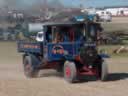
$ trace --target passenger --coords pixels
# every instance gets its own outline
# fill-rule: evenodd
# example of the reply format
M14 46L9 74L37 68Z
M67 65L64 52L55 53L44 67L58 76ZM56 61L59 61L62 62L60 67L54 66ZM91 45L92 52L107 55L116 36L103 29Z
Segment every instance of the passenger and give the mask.
M57 32L56 31L55 36L53 43L58 43L63 42L63 38L62 34L59 33L61 32Z

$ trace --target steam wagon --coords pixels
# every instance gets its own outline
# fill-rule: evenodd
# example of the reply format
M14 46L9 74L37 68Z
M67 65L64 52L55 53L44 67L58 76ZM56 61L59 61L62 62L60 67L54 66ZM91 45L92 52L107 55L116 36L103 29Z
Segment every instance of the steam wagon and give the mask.
M25 75L30 78L36 77L40 70L49 69L54 69L58 71L58 72L62 72L64 76L64 79L69 82L72 83L79 79L79 76L95 76L99 79L103 81L106 80L106 79L108 72L106 60L106 54L102 54L98 53L97 44L97 32L101 31L101 27L99 23L87 20L83 21L79 20L81 21L77 21L59 22L45 22L42 26L43 31L42 29L43 34L40 37L44 39L40 42L34 41L36 42L20 41L18 43L18 51L22 53L23 53L23 66Z

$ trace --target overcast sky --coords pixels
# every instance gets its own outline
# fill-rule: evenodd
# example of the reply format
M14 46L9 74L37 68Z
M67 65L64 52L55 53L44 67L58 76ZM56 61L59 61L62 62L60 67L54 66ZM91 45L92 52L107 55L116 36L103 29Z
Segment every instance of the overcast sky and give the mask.
M83 4L83 6L88 7L97 7L112 6L119 6L126 5L124 6L128 5L128 0L60 0L61 2L68 6L74 5L72 6L80 6L78 5ZM2 7L6 5L12 6L13 7L17 6L18 7L27 7L32 6L32 5L37 3L38 1L38 3L42 1L43 0L0 0L0 7ZM49 0L47 1L51 1L53 0Z

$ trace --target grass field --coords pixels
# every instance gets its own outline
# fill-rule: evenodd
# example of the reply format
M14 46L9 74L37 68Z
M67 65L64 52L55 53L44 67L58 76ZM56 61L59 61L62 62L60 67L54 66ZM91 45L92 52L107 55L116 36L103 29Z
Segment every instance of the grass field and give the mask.
M124 32L128 32L128 17L113 17L113 18L112 22L103 22L101 23L103 27L105 32L122 32L120 31Z

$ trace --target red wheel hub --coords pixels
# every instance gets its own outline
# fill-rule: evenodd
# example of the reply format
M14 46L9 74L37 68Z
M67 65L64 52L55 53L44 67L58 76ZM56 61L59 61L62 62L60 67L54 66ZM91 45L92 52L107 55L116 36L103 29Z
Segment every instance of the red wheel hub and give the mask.
M66 76L69 77L71 76L71 71L69 67L66 67L66 71L65 69L66 73Z

